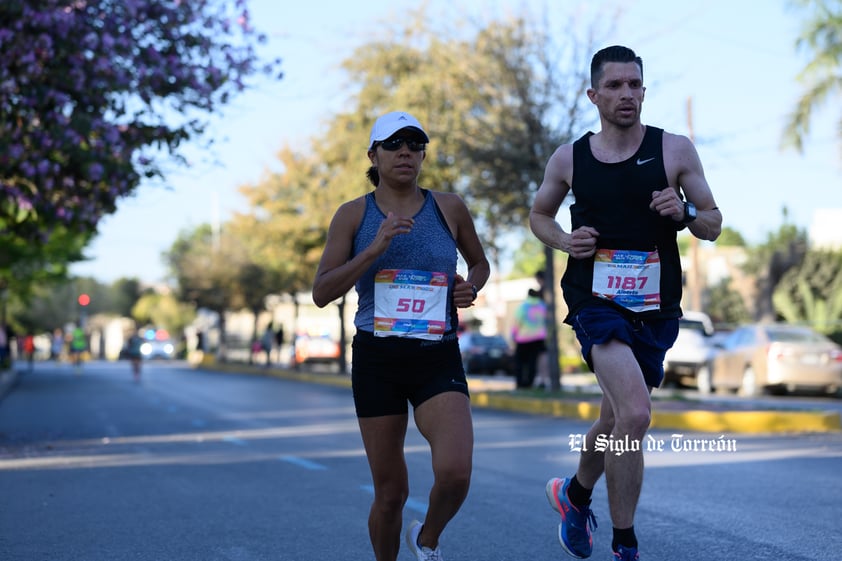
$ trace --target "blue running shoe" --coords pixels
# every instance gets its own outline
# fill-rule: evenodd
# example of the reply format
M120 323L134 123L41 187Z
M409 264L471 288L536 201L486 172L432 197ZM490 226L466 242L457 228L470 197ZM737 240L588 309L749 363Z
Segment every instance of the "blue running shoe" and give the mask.
M639 561L639 556L637 548L633 547L628 548L619 544L618 547L619 551L613 551L613 561Z
M582 508L574 506L569 500L567 492L571 479L552 478L546 485L546 494L551 507L561 515L563 521L559 526L559 541L563 549L573 557L582 559L591 556L593 548L592 531L597 528L596 518L588 505Z

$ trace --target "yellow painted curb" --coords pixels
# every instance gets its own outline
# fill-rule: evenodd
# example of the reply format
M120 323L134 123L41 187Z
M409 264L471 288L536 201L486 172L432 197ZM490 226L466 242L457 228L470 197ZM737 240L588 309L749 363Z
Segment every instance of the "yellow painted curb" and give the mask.
M693 410L677 412L673 411L657 411L657 403L652 415L651 428L658 428L699 432L764 433L808 432L831 432L842 431L842 419L838 413L822 411L715 411ZM472 403L476 406L591 421L598 417L600 408L598 403L520 397L483 392L472 394Z
M655 402L650 428L718 433L749 433L842 432L842 419L839 413L827 411L713 411L698 410L677 411L659 411ZM600 407L598 402L577 401L572 399L533 398L514 396L502 393L481 391L472 391L471 400L474 406L525 413L592 421L598 418ZM266 375L305 382L351 388L351 377L326 373L312 373L283 369L233 363L202 363L201 368L228 372Z
M718 412L693 410L682 412L653 412L652 426L657 427L679 429L703 432L764 433L814 432L833 432L842 430L842 422L838 413L822 411L738 411Z

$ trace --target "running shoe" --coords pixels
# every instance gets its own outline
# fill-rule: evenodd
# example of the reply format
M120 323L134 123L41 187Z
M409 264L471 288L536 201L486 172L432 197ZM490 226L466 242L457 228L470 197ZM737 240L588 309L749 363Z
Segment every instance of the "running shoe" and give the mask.
M552 478L546 485L546 494L551 507L561 515L562 519L558 533L559 541L563 549L573 557L582 559L591 556L593 549L592 530L597 528L596 518L589 506L590 502L585 507L577 507L570 502L567 492L571 479Z
M618 546L619 551L614 551L612 556L613 561L639 561L639 556L637 548L633 547L628 548L619 544Z
M406 532L405 539L410 551L414 554L418 561L444 561L439 548L431 549L418 544L418 538L423 526L421 522L416 520L411 522Z

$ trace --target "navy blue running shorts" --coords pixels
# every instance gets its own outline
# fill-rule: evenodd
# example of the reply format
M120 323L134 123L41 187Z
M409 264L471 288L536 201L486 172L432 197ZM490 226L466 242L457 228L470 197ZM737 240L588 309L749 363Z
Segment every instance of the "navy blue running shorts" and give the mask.
M634 319L620 311L609 306L595 305L583 308L573 317L572 325L582 349L582 354L591 371L594 371L591 354L593 345L603 344L615 339L629 346L641 369L648 386L657 387L662 383L664 376L663 364L666 352L675 342L678 332L678 319Z
M408 413L408 401L415 408L428 399L440 393L455 391L469 396L467 381L463 367L456 333L446 334L441 341L428 341L416 339L393 337L376 337L370 332L358 331L352 340L352 388L357 417L371 417L404 414Z

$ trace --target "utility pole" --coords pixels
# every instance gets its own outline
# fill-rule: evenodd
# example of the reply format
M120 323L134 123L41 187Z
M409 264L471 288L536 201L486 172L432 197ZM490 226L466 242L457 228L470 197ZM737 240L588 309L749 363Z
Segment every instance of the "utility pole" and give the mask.
M690 297L690 306L693 311L702 311L701 304L701 286L699 270L699 239L692 235L690 237L690 247L691 269L690 274L687 280ZM688 135L691 142L695 143L693 128L692 109L692 97L687 97L687 104Z
M559 364L560 351L557 325L557 309L554 249L548 246L544 245L545 260L543 294L548 311L547 326L547 353L548 371L551 387L551 391L556 392L561 389L561 372Z

